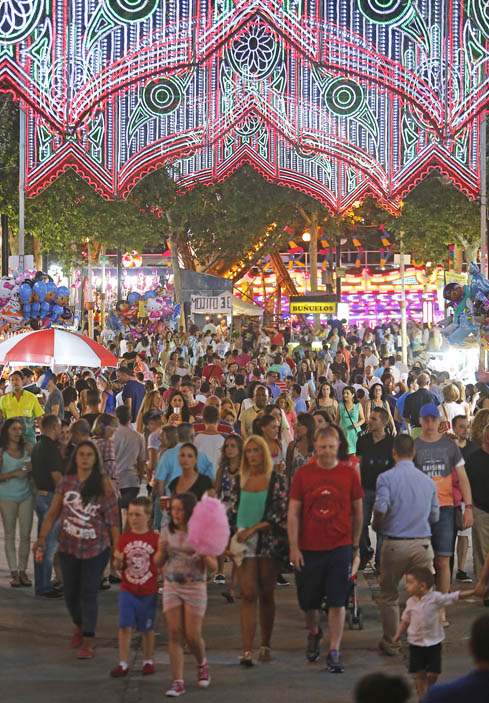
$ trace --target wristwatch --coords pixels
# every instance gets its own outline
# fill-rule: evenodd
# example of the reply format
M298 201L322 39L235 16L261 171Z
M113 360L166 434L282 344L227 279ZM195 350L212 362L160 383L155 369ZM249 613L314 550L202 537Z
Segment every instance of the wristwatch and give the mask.
M473 505L471 504L469 504L465 506L465 509L472 509L473 507Z

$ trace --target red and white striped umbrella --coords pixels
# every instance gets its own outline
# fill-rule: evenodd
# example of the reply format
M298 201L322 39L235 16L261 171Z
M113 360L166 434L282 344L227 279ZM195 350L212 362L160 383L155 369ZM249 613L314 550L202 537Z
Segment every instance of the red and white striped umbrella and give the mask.
M0 344L0 363L14 365L37 365L53 367L57 366L112 367L117 367L118 362L117 357L112 354L101 345L88 337L69 331L56 328L27 332L23 334L14 336Z

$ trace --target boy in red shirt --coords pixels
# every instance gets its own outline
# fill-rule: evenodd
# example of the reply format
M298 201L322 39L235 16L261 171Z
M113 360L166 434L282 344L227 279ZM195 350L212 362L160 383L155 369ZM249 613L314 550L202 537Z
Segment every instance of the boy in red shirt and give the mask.
M121 571L122 579L119 600L120 625L119 630L119 644L120 664L110 672L113 678L124 677L128 672L128 659L133 627L137 627L142 636L144 659L142 670L143 675L153 674L155 670L152 659L154 648L154 626L158 588L156 576L157 572L153 559L157 549L159 536L149 528L152 511L152 504L149 498L142 496L134 499L129 503L128 514L129 531L120 535L114 555L114 566Z

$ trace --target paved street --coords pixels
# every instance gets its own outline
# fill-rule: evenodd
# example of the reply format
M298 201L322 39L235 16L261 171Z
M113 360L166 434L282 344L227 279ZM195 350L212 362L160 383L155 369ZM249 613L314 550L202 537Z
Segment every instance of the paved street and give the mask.
M100 594L100 612L96 656L92 661L78 661L69 647L71 625L62 600L54 601L35 599L32 589L13 589L9 586L0 528L0 677L3 703L31 701L38 703L85 703L93 698L106 703L136 703L140 701L160 700L170 681L166 626L161 612L157 620L156 675L141 677L142 654L138 639L134 641L130 676L121 680L109 679L109 670L118 663L117 646L117 586ZM352 700L352 690L356 681L365 673L380 669L401 673L405 671L405 656L393 659L379 656L376 646L380 634L376 579L374 575L360 578L360 595L364 618L364 631L345 631L343 654L346 671L344 675L333 675L325 672L323 656L318 664L310 665L304 659L305 634L292 585L277 590L278 607L273 646L273 661L244 671L237 663L240 647L239 604L227 604L221 596L222 586L209 585L209 607L204 629L213 681L207 692L196 688L193 658L186 655L186 700L200 699L216 702L286 703L290 701L300 701L345 703ZM444 680L464 674L470 665L466 650L466 637L471 620L483 610L482 604L474 601L450 608L449 617L452 624L448 630L444 653Z

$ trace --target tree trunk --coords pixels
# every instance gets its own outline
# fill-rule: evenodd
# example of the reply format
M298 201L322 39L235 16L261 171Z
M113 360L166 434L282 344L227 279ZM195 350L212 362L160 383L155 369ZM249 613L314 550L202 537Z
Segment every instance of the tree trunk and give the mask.
M170 234L171 262L174 277L175 299L175 305L181 304L181 308L180 323L185 331L185 320L184 305L183 300L181 279L178 246L178 233L174 227L172 221L171 216L167 211L166 216L172 230Z
M476 240L475 242L464 239L462 242L465 255L466 263L468 264L472 261L477 262L478 258L478 252L480 248L480 242Z

